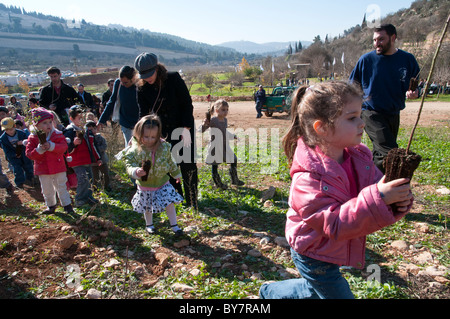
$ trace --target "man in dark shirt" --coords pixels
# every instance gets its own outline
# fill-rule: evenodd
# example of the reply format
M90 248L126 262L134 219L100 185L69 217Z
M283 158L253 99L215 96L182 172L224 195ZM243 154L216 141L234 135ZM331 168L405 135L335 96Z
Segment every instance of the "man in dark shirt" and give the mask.
M51 80L50 84L42 88L39 102L40 106L42 106L48 109L55 111L64 126L67 126L69 123L68 113L68 109L79 102L79 97L77 93L74 88L64 83L61 79L61 73L59 69L55 67L52 67L47 70L47 74L48 74Z
M417 77L419 70L418 63L413 55L405 51L396 48L395 42L397 37L396 29L393 25L387 24L375 29L373 37L374 50L363 55L357 63L350 76L350 81L360 84L364 93L364 101L362 107L362 118L365 123L365 130L373 144L373 157L375 165L384 173L383 160L390 150L398 147L397 138L400 122L400 111L405 108L405 98L412 99L418 97L418 90L413 91L409 90L410 79Z

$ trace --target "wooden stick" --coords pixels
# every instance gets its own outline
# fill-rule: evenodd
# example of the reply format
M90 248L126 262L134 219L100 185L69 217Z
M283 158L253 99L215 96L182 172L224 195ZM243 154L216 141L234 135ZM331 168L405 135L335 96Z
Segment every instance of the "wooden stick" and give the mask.
M422 95L421 102L417 119L412 131L410 137L406 151L407 155L408 154L412 141L414 133L419 121L423 106L425 97L426 97L429 88L429 84L432 77L436 60L442 43L449 25L450 18L450 14L448 17L445 25L440 39L434 56L432 61L431 68L429 73L424 91L424 94Z

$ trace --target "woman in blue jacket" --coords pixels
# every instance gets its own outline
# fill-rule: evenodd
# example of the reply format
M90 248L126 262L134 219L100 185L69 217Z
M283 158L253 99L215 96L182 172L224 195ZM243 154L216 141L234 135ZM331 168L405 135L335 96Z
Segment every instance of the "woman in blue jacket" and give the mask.
M118 121L122 130L125 142L125 147L127 146L132 136L132 132L135 125L138 122L139 118L140 109L137 96L136 77L136 71L133 67L127 66L123 66L119 72L119 78L115 80L112 94L105 108L98 121L100 125L106 125L107 120L111 119L115 108L120 104L119 119Z

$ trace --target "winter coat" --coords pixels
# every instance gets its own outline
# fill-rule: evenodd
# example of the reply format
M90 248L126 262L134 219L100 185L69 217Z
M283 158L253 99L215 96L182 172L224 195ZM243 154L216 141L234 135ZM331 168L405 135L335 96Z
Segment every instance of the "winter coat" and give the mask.
M64 155L68 148L67 142L62 132L56 129L54 129L47 138L50 145L50 149L46 151L42 150L39 146L40 142L38 136L34 134L30 134L26 148L26 156L34 161L34 171L35 175L52 175L67 171Z
M345 171L338 162L326 156L317 146L314 150L304 144L303 140L299 138L290 172L292 179L289 201L290 208L287 214L286 231L286 238L292 248L297 252L308 257L335 264L352 266L356 268L363 268L365 259L365 241L367 235L394 223L403 217L406 213L394 214L390 206L385 204L378 190L376 183L382 178L382 174L373 163L371 151L363 144L347 149L353 165L358 193L357 197L352 197L350 193L350 182Z
M90 165L96 163L100 160L100 153L98 152L94 142L94 134L89 130L85 130L82 141L81 145L76 145L73 143L75 138L77 137L77 132L82 130L73 124L68 125L64 131L64 135L68 140L68 150L71 160L67 160L69 167L74 167L84 165Z
M162 141L154 156L149 152L143 150L138 147L138 142L134 136L131 140L131 145L122 151L124 155L123 156L126 166L127 172L130 176L136 179L136 185L151 188L157 188L162 186L169 181L169 173L174 179L181 178L181 173L179 168L172 156L171 151L171 146L168 142ZM151 160L151 166L148 174L147 181L142 181L142 178L137 177L135 173L138 168L142 167L142 162L147 160Z
M22 166L22 163L27 162L31 163L30 159L26 157L25 152L25 147L19 145L15 146L9 141L7 133L4 131L0 137L0 145L3 150L5 154L7 161L13 165L17 165ZM26 134L23 130L16 129L16 133L17 135L18 141L22 141L28 139ZM17 147L22 148L20 157L17 157L16 152Z

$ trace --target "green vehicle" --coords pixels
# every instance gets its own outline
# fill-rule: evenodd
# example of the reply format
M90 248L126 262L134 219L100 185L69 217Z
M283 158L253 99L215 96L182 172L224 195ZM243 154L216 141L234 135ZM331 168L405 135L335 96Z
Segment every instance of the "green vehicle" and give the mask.
M268 117L271 117L275 113L281 113L285 112L290 114L292 94L298 87L293 87L277 87L273 88L272 93L266 96L266 101L262 108L262 112Z

